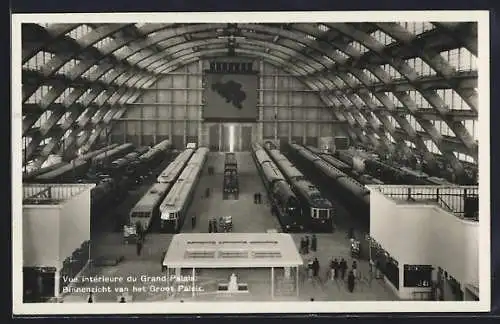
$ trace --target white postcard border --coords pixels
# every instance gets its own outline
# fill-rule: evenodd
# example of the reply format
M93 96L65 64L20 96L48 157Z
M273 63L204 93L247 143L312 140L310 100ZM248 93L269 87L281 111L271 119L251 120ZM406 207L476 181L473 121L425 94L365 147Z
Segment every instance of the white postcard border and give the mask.
M11 18L12 52L12 107L11 111L12 129L12 229L13 311L14 315L85 314L151 314L270 313L333 313L418 312L469 312L490 311L491 290L490 197L490 127L489 123L490 105L490 81L489 64L490 58L489 11L439 11L370 11L312 12L243 12L183 13L116 13L28 14L13 14ZM175 303L171 302L136 302L124 304L96 303L53 303L31 304L22 302L22 146L22 99L21 24L30 22L35 23L124 23L137 22L160 23L228 23L232 22L267 23L301 22L305 23L320 22L365 22L368 21L478 21L478 59L479 129L479 159L480 229L479 246L480 302L388 301L320 302L194 302Z

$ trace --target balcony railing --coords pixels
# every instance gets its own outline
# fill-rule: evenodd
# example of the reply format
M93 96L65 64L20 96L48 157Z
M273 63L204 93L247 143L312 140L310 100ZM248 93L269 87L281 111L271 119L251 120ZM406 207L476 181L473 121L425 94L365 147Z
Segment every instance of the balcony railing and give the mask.
M396 201L406 202L421 203L436 204L444 210L453 214L460 218L476 221L478 220L478 198L479 200L478 186L419 186L397 185L374 185L368 187L372 190L376 190L388 197Z

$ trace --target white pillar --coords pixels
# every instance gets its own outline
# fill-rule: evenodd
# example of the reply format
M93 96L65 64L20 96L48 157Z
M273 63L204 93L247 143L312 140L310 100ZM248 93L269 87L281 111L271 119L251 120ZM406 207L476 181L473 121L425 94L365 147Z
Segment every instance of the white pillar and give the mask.
M222 148L223 140L222 133L223 133L222 131L223 127L222 123L220 123L218 124L219 132L219 144L218 142L219 147L219 151L223 151Z
M55 279L54 286L54 297L59 297L60 291L60 273L57 269L54 275L54 281Z
M271 267L271 298L274 299L274 267Z
M192 295L194 298L195 294L195 268L193 268L192 271Z
M297 265L296 270L296 292L298 298L299 295L299 268Z

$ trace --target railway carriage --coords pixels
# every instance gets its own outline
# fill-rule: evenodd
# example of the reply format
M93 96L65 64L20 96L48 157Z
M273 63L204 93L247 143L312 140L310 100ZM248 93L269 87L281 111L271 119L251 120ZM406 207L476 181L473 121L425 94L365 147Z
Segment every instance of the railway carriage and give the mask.
M132 209L129 214L129 224L137 229L137 224L140 224L141 228L146 232L151 226L153 219L160 216L159 207L161 203L169 191L171 187L172 183L154 183L136 204Z
M226 153L225 156L224 166L223 185L223 195L225 200L230 194L234 195L237 199L239 195L239 187L238 170L236 157L235 153Z
M186 149L178 155L160 174L157 178L157 183L169 183L175 181L185 167L188 163L195 151L192 149Z
M179 233L185 220L187 211L193 198L197 183L202 173L203 167L208 153L208 149L203 147L198 149L193 155L191 159L163 201L160 206L161 220L160 227L162 232Z
M324 231L331 232L333 229L333 219L334 209L332 204L329 200L322 196L318 189L309 181L304 176L282 153L275 149L266 149L266 151L283 174L285 178L290 184L293 191L297 197L300 203L302 212L302 217L307 220L305 226L307 228L314 231Z
M193 150L187 149L177 156L178 157L164 169L158 179L158 182L152 185L146 193L133 208L129 214L129 226L134 227L139 222L144 230L146 230L151 227L154 219L160 217L160 211L159 209L161 204L181 174L187 162L193 153Z
M262 179L272 206L273 213L277 216L284 232L297 231L302 231L306 222L302 217L301 207L298 199L283 175L276 165L271 160L267 154L261 146L254 143L252 146L252 156L256 164L259 174Z
M140 160L142 165L146 167L150 167L159 163L165 158L167 152L171 147L171 142L168 140L164 140L154 146L144 153L140 155L139 160Z
M125 143L114 148L108 151L103 152L91 158L91 163L99 169L107 168L111 162L119 158L124 156L134 150L134 146L130 143Z
M330 188L334 185L335 194L348 204L351 209L362 215L364 221L369 220L369 197L370 191L361 183L357 181L322 159L302 146L296 144L292 144L288 146L290 152L297 160L299 159L308 163L307 167L311 169L317 170L321 173L316 177L320 182L322 187L326 188Z

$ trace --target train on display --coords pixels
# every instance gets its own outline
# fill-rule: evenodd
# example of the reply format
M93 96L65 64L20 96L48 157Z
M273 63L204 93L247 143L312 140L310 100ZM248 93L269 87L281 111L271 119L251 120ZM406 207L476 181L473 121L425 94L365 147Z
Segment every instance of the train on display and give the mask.
M336 151L336 154L339 159L347 164L352 168L353 174L360 175L369 175L374 178L379 179L388 184L424 185L443 184L452 184L443 178L432 177L421 171L417 170L413 170L407 167L402 167L391 165L388 163L379 159L375 154L370 154L366 152L352 149L340 150Z
M330 189L341 200L346 203L350 210L362 215L362 221L369 222L369 206L370 202L369 197L370 191L361 183L353 179L349 176L304 147L298 144L288 143L287 150L292 159L306 168L310 170L317 170L316 177L321 187Z
M300 202L283 175L274 162L270 158L260 144L252 143L252 157L257 167L257 169L266 189L270 201L273 214L277 216L282 228L283 232L302 232L304 229L304 224L307 224L307 220L303 218Z
M142 166L142 161L150 162L149 160L141 159L143 155L153 150L157 156L166 156L160 152L165 153L168 149L169 141L164 141L162 145L151 148L139 148L133 152L129 152L135 148L131 143L120 145L113 144L102 149L84 154L68 163L66 163L60 167L35 177L32 182L41 183L95 183L96 185L91 191L91 214L94 219L95 214L114 201L118 201L124 197L127 192L130 177L136 175L133 171Z
M116 147L112 149L101 153L91 158L91 162L92 166L96 168L96 170L106 170L113 161L121 157L122 157L131 152L135 149L134 145L131 143L126 143Z
M306 148L323 159L324 160L332 165L341 171L345 173L350 174L352 173L352 167L349 165L334 157L331 153L323 151L315 147L311 146L306 146Z
M23 182L31 182L35 181L38 176L45 174L68 165L70 163L63 161L44 167L42 167L34 171L23 174ZM78 157L78 159L88 161L93 157L105 151L115 148L118 144L111 144L113 145L106 146L97 150L89 152Z
M173 180L173 174L174 174L173 170L180 170L182 171L189 161L196 150L188 148L179 154L175 160L171 162L167 168L161 172L157 178L157 183L170 183L175 182L176 178Z
M197 184L201 176L202 172L209 150L208 148L202 147L197 149L173 186L161 204L159 209L161 214L160 229L162 232L173 233L179 233L185 220L187 211L192 201Z
M226 153L225 156L224 166L223 187L223 198L226 199L230 195L234 195L236 199L238 199L239 193L239 187L238 170L237 161L235 153Z
M305 178L303 174L276 148L266 146L265 149L266 152L282 173L288 182L299 201L301 207L302 217L305 221L304 227L312 231L323 232L331 232L333 228L334 205L322 195L318 188Z
M160 205L175 183L181 174L194 152L192 149L186 149L177 156L160 174L157 179L157 183L153 184L135 205L131 210L129 214L129 222L128 227L131 227L133 232L137 232L138 223L141 229L145 231L149 230L153 222L153 220L160 217ZM127 227L124 231L131 231Z

